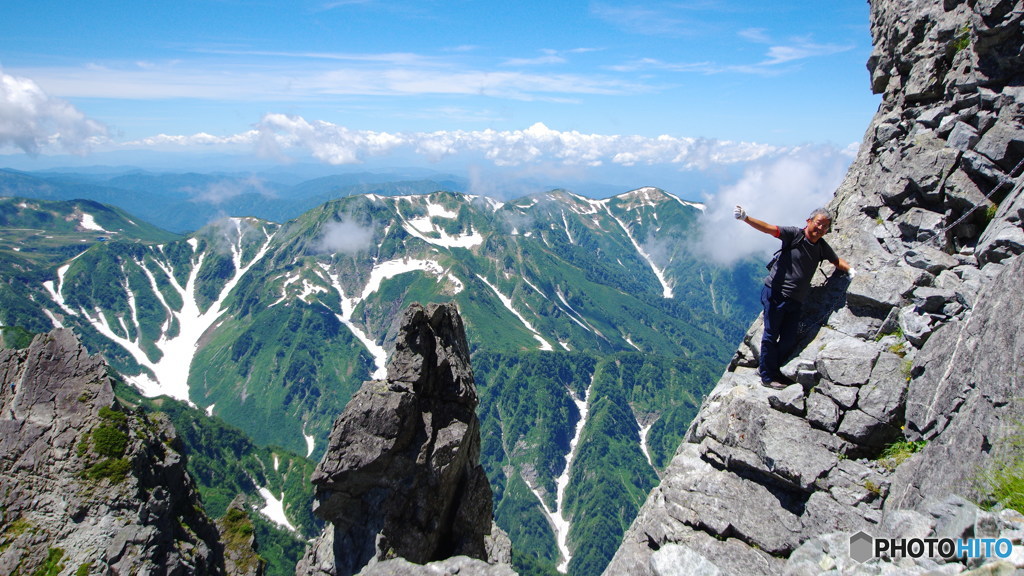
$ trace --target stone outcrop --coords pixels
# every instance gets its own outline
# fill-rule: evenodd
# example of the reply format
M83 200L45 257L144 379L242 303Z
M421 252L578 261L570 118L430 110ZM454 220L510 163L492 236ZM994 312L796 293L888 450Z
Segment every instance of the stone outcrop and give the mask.
M224 552L225 573L234 576L264 576L266 569L266 561L256 552L255 529L244 495L240 494L234 498L227 508L225 515L216 522Z
M7 574L89 574L216 575L226 573L216 527L202 512L200 499L179 452L174 428L165 420L129 411L115 400L105 361L88 354L70 331L62 329L36 336L27 349L0 351L0 573Z
M1022 552L985 568L994 571L1024 568L1021 515L1013 511L983 512L974 504L987 497L979 477L1021 426L1020 384L1024 379L1022 320L1024 264L1024 193L1021 188L1024 154L1024 2L1009 0L872 0L871 18L875 49L868 63L873 91L885 95L855 161L830 206L836 215L830 244L860 271L855 277L819 277L807 306L800 351L782 370L798 383L780 392L760 386L755 372L762 323L754 323L727 371L704 403L658 488L653 490L605 574L899 574L958 573L983 563L882 557L863 564L850 560L849 537L859 531L880 537L1008 537ZM927 442L903 463L880 458L883 448L896 441Z
M297 567L297 574L343 576L359 573L414 573L430 562L454 562L460 566L460 574L511 574L509 566L490 566L511 561L509 540L493 523L491 490L480 462L479 422L474 411L478 403L463 325L454 304L428 306L412 305L404 313L385 381L366 381L335 422L327 451L312 477L315 488L314 512L330 524Z

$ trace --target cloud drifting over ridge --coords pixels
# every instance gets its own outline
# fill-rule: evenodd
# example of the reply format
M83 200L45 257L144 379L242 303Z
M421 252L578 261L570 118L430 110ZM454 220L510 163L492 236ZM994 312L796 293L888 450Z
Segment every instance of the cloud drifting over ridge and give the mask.
M48 95L31 79L9 75L0 70L0 150L13 146L28 154L37 154L44 148L57 148L77 154L84 153L93 145L107 139L108 131L104 125L88 118L68 102Z
M802 226L812 210L827 205L832 199L845 174L850 161L850 150L840 151L818 147L812 147L792 151L787 155L755 163L747 168L738 181L705 198L707 207L695 249L699 253L719 263L728 265L746 257L769 254L778 248L778 240L754 230L747 225L734 219L733 208L737 205L742 205L750 216L778 226Z

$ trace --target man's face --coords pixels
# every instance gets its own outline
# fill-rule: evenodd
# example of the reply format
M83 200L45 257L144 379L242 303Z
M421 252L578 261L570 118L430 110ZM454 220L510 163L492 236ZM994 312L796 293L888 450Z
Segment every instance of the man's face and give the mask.
M822 237L829 232L831 224L829 218L822 214L818 214L813 218L806 220L807 224L805 228L805 234L808 240L815 244Z

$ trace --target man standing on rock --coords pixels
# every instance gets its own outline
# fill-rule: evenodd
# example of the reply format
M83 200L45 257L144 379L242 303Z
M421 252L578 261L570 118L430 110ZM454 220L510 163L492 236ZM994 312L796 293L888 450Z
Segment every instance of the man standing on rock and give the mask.
M782 241L782 248L775 258L765 279L761 299L764 309L763 321L764 328L760 351L759 372L762 384L774 388L782 388L794 382L780 372L780 362L791 354L797 342L799 321L803 302L810 290L810 282L821 261L829 261L840 271L853 276L856 272L846 261L838 257L823 237L830 229L832 218L824 208L815 209L807 219L805 227L777 226L749 217L741 206L735 206L734 217L745 222L758 231L774 236Z

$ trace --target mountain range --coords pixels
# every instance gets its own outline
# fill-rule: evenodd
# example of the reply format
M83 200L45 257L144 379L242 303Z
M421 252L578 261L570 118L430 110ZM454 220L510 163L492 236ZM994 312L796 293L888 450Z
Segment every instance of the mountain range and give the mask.
M496 522L511 535L520 573L550 573L558 566L572 574L599 574L685 432L702 399L724 367L758 305L754 298L761 264L746 261L729 269L711 264L688 248L704 207L655 188L640 188L598 201L559 189L506 202L450 191L402 195L333 193L339 196L282 222L254 217L228 217L183 236L165 232L119 210L89 201L0 200L3 231L0 252L11 279L0 288L6 331L42 332L57 326L72 328L90 350L99 352L145 397L167 396L166 405L190 405L174 412L190 423L222 420L251 440L254 451L271 446L290 458L320 458L332 422L362 381L380 376L397 331L396 316L410 302L455 302L465 322L481 399L482 461L494 490ZM309 493L276 484L284 515L299 532L310 535L318 528L309 513ZM202 480L201 487L225 507L231 495ZM197 435L193 452L209 454L215 435ZM381 184L392 193L402 185Z

